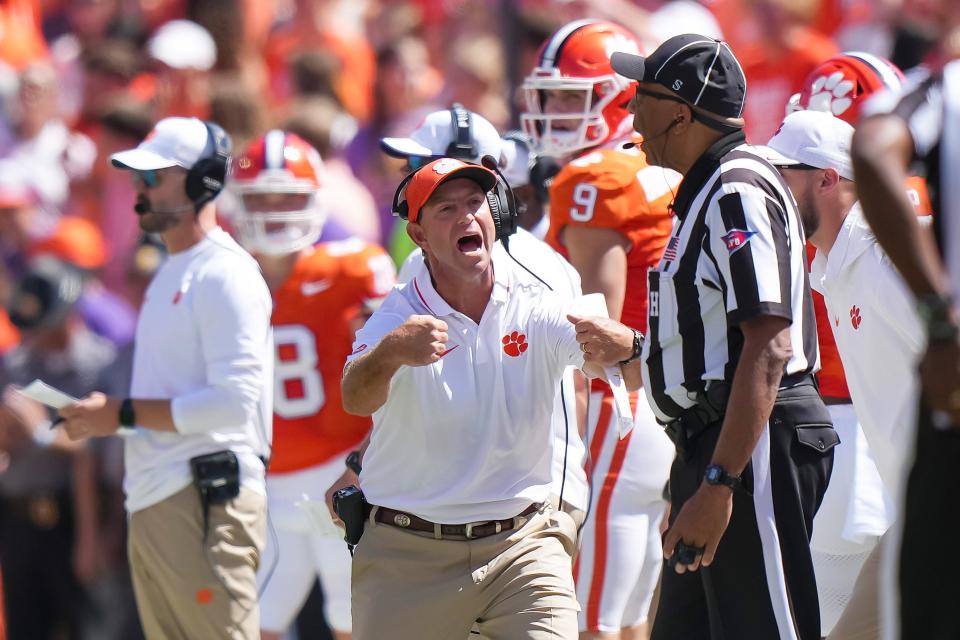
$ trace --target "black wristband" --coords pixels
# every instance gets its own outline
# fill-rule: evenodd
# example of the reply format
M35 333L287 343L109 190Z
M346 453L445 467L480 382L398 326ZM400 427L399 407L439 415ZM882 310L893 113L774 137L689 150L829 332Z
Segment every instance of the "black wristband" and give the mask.
M123 427L134 427L136 422L135 413L133 406L133 401L129 398L125 398L122 402L119 409L119 425Z
M359 450L354 450L345 458L345 466L358 475L360 474L362 469L361 462L361 455Z
M917 301L917 308L918 314L923 321L928 335L928 342L940 342L953 341L958 336L958 328L952 316L952 301L949 297L934 293L921 296Z
M639 358L641 354L644 341L644 335L639 331L635 329L631 329L633 333L633 350L630 357L625 360L619 362L620 365L625 365Z

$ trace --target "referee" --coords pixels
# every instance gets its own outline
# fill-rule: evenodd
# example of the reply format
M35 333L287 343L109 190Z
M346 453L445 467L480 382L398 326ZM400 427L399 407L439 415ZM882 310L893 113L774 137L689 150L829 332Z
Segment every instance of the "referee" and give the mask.
M915 457L907 482L903 511L899 521L903 527L897 585L900 591L899 638L954 639L960 634L960 622L955 611L960 586L954 579L931 580L932 565L940 575L955 576L960 569L960 560L953 548L953 534L960 523L960 484L955 473L960 457L960 347L957 302L960 291L960 194L956 183L960 170L960 59L955 59L898 99L892 98L889 111L880 101L871 106L880 111L859 124L851 147L858 192L864 213L878 240L914 294L927 339L926 352L919 363L922 394L918 412ZM919 168L926 178L933 209L933 238L919 223L902 186L911 168ZM960 6L943 4L940 22L960 31Z
M616 72L639 81L631 107L648 161L684 174L673 205L678 221L657 268L649 272L648 338L643 353L644 386L652 406L679 450L669 478L672 497L670 527L664 539L664 555L668 560L652 640L679 638L820 639L817 591L809 547L813 518L828 484L837 437L811 376L818 363L817 339L804 255L805 233L791 195L777 172L744 141L742 113L746 82L740 65L724 42L690 33L669 39L647 58L615 52L611 59Z

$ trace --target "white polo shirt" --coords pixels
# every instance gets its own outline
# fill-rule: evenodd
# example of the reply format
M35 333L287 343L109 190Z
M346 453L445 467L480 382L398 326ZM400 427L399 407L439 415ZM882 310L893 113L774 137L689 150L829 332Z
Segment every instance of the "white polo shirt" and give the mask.
M869 229L858 203L849 213L828 256L818 251L811 265L811 286L823 295L854 406L885 486L892 495L897 495L904 479L906 459L912 449L913 417L918 396L917 364L924 345L924 333L915 310L913 296Z
M564 373L562 383L557 392L552 418L555 441L553 464L553 482L552 493L577 509L587 510L590 492L585 469L586 449L578 429L573 366ZM511 254L552 288L553 292L565 301L573 301L582 295L580 276L568 261L545 242L522 228L518 228L509 240ZM422 251L418 248L411 253L401 267L397 282L404 283L410 280L423 265ZM511 260L501 243L495 243L494 253L504 253L504 259Z
M445 355L434 364L417 367L402 366L393 377L387 402L373 416L373 427L359 482L369 503L401 510L435 522L455 524L513 517L533 503L547 500L550 492L553 445L551 417L558 385L565 368L584 364L573 325L567 320L563 302L519 267L501 251L493 251L495 284L479 325L450 307L435 290L425 265L420 265L408 282L396 288L357 334L350 360L366 352L413 314L432 315L447 322L449 342Z

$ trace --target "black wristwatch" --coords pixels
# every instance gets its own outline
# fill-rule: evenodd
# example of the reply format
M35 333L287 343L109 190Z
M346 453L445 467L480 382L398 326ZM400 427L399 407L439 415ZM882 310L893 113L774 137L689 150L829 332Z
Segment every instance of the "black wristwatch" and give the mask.
M929 342L941 342L954 340L958 334L958 328L951 314L952 301L949 297L934 293L919 297L917 301L917 311L926 328Z
M639 358L642 352L643 343L645 339L643 334L639 331L635 329L631 329L633 332L633 350L630 357L625 360L619 362L620 365L625 365Z
M741 480L738 476L734 476L730 474L719 465L715 464L711 464L706 467L704 475L704 480L711 485L722 485L726 486L732 490L736 491L741 488Z
M360 474L362 469L361 462L361 454L359 450L354 450L345 458L345 466L358 475Z
M136 422L135 412L133 406L133 401L129 398L125 398L122 402L119 409L119 425L123 427L134 427Z

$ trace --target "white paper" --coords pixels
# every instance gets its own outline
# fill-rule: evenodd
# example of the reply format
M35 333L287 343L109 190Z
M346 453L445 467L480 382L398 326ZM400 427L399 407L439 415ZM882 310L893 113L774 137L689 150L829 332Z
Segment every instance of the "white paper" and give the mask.
M58 410L76 403L79 400L47 384L41 380L37 379L24 387L16 391L35 401L53 409Z
M607 380L611 387L614 400L614 413L617 419L619 439L623 439L633 429L634 419L630 404L629 395L619 366L604 368ZM571 303L571 314L579 316L590 316L609 317L604 295L600 293L593 293L578 297Z
M294 504L303 511L307 516L311 524L313 533L320 536L334 536L338 538L343 538L344 534L344 530L335 524L325 502L312 499L307 494L302 494L302 499Z
M80 400L38 379L36 379L26 386L16 390L21 394L39 403L56 410L72 405ZM123 427L119 427L117 431L117 435L124 436L133 434L137 431L133 428Z

